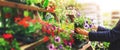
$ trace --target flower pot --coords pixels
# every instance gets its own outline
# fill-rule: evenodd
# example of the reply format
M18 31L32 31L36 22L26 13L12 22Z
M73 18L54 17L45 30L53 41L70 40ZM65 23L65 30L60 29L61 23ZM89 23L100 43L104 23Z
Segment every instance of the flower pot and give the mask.
M73 48L77 49L77 50L81 48L86 44L89 42L86 40L80 40L75 37L76 36L73 36L74 40L74 43L72 47Z

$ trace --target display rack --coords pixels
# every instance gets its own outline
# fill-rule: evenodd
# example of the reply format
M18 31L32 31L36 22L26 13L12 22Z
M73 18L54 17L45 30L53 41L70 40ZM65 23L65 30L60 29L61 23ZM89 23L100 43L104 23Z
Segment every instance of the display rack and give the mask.
M7 7L16 8L24 10L29 10L34 11L47 12L53 13L55 12L51 12L42 8L34 6L27 5L13 2L2 0L0 0L0 6L1 6L5 7L3 6ZM37 46L39 46L42 42L43 44L43 38L35 42L29 44L23 45L19 48L22 50L32 50ZM65 30L61 29L61 31L67 32ZM45 21L41 21L44 22L45 22ZM48 22L46 22L46 23L47 23Z
M24 45L20 47L20 50L33 50L34 48L42 43L43 43L43 39L41 39L36 42L30 44Z
M44 12L48 12L53 13L55 12L51 12L42 8L35 6L31 6L23 4L12 2L1 0L0 1L0 6L4 6L8 7L21 9L26 10L39 11Z
M34 11L47 12L53 13L55 12L51 12L42 8L37 7L33 6L31 6L23 4L13 2L2 0L0 0L0 6L6 7L17 8L23 10L29 10ZM20 49L23 50L30 50L34 49L34 48L42 43L43 43L43 38L35 42L28 44L20 46Z

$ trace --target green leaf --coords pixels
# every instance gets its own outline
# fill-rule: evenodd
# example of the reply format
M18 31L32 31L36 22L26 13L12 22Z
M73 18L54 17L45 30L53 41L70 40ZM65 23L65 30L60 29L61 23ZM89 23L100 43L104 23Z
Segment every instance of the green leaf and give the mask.
M3 12L8 13L8 12L12 12L12 9L8 7L3 7Z
M0 46L0 50L4 50L4 48Z
M0 46L3 45L1 46L6 46L7 42L2 38L0 38Z
M24 17L29 16L29 12L28 11L24 11L24 16L26 16Z
M49 0L44 0L43 7L47 7L49 2Z

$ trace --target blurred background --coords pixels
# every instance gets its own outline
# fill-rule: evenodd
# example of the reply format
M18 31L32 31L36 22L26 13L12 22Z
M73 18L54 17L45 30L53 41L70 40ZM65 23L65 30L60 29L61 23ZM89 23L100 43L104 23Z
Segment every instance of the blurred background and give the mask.
M87 16L88 16L92 18L96 19L96 23L99 25L104 25L106 27L111 28L111 26L114 27L114 26L118 20L120 16L120 9L119 4L120 6L120 1L116 0L76 0L76 2L81 4L83 8L82 13L83 11L86 15Z

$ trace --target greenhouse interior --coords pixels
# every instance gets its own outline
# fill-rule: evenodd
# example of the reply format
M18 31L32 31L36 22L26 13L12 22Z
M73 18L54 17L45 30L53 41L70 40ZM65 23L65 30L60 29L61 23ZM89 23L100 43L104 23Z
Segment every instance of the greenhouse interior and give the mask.
M120 8L120 1L118 0L0 0L0 50L120 50Z

